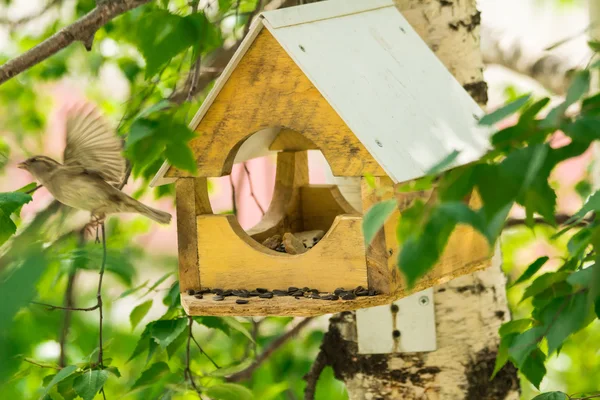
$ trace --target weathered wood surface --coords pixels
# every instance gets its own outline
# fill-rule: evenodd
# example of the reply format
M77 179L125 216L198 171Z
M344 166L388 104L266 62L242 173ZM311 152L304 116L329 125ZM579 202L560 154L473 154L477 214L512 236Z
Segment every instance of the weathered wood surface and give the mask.
M364 247L362 231L362 220L361 216L341 215L337 217L330 229L317 245L304 254L294 255L277 252L266 248L246 234L233 215L202 215L197 217L198 254L201 261L200 278L203 287L241 289L253 289L260 287L277 289L292 286L315 288L324 291L332 291L338 287L354 288L360 285L367 287L367 273L364 258Z
M300 133L319 147L330 164L335 175L346 176L360 176L366 173L381 175L383 170L330 105L278 43L268 30L263 28L233 72L196 128L199 135L189 143L197 159L198 176L213 177L225 175L230 172L236 152L243 142L252 134L268 127L283 127ZM167 177L186 176L190 174L172 167L166 172Z
M269 146L269 150L278 151L291 151L314 150L318 150L318 147L310 140L301 134L295 131L288 129L282 129L277 136Z
M337 186L333 185L308 185L300 188L303 225L304 230L320 230L327 231L331 226L338 215L345 214L360 215L347 201L341 194Z
M176 181L176 201L177 223L179 274L180 290L185 291L189 289L199 289L200 285L198 269L198 258L196 234L196 186L202 187L202 181L206 186L206 179L200 180L193 178L181 178Z
M276 234L282 235L287 232L296 232L304 230L302 216L302 209L300 191L300 187L308 184L308 164L306 151L300 152L280 152L277 156L277 164L274 193L268 209L259 223L248 231L248 235L252 236L257 242L262 242L268 238Z

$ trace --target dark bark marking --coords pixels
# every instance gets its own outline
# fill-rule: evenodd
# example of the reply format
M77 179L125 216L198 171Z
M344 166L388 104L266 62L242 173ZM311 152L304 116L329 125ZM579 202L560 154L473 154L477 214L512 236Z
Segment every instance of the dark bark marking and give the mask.
M486 82L482 80L483 81L474 82L463 85L463 87L471 96L478 104L482 105L486 104L488 100L488 96L487 92L488 86Z
M472 32L475 29L480 26L481 22L481 14L478 10L477 12L470 16L469 19L463 20L459 20L449 23L448 25L453 31L458 31L460 27L464 27L468 32Z
M488 348L484 348L476 354L474 359L466 366L465 374L468 384L467 394L465 400L504 400L508 394L514 391L520 391L519 386L519 381L516 368L511 363L507 363L499 372L494 379L490 381L490 377L494 369L497 350L492 350Z

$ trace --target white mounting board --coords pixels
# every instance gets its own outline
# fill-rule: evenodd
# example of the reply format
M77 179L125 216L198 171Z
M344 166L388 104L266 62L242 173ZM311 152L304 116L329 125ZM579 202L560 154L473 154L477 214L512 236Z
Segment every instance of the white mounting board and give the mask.
M437 347L433 292L433 287L396 301L389 305L379 306L356 311L358 346L358 353L363 354L381 354L436 351ZM392 304L398 307L396 314L392 310ZM399 336L394 338L394 331L399 331Z

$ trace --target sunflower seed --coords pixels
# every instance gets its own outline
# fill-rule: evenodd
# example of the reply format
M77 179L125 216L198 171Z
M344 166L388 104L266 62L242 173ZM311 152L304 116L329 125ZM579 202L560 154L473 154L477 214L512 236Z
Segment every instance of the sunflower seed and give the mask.
M268 289L264 288L256 288L256 291L259 293L264 293L268 292Z
M236 302L238 304L248 304L249 302L249 300L239 299L237 299Z
M277 290L273 290L273 294L277 296L287 296L288 294L288 292L287 291Z
M197 294L193 296L197 299L202 299L203 297L203 295L198 293L199 294Z
M262 293L258 296L261 298L265 298L269 299L273 297L273 293L268 292L266 293Z
M364 289L356 292L355 291L356 296L367 296L369 293L369 291Z
M217 295L213 297L213 300L216 301L223 301L224 299L225 298L221 295Z
M295 287L289 287L288 290L288 292L295 292L299 290L299 288Z
M258 296L262 293L260 293L256 291L251 291L250 293L249 291L249 296L254 297Z
M189 295L190 295L190 296L195 294L195 290L193 289L189 289L185 292Z
M334 294L337 295L341 295L339 294L345 291L345 289L343 288L337 288L334 290Z
M345 292L341 297L342 300L353 300L357 297L356 296L354 293L350 292Z

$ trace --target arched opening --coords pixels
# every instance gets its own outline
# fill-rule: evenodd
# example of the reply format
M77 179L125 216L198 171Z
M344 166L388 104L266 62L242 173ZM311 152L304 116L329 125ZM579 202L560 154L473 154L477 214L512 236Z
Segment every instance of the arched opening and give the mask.
M360 178L334 178L326 159L314 143L294 131L278 128L267 128L249 136L230 158L234 158L230 175L209 179L210 192L209 197L214 213L231 214L235 212L237 221L245 234L268 249L287 254L298 254L309 250L328 232L337 216L345 214L358 215L361 207L360 198ZM343 195L338 186L333 184L336 179L342 183Z

